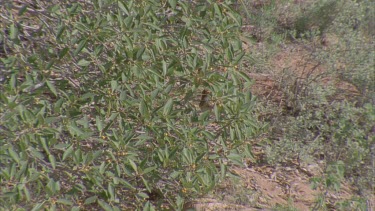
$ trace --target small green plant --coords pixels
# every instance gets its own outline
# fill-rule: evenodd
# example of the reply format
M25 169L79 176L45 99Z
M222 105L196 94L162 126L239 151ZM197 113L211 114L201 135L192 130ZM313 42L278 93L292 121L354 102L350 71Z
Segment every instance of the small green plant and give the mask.
M278 211L298 211L298 209L293 206L293 200L289 199L288 202L288 204L286 205L277 205L271 210Z

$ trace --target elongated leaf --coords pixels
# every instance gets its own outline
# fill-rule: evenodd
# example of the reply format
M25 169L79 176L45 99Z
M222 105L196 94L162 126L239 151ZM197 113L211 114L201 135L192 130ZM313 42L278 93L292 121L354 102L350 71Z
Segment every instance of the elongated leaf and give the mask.
M163 74L165 77L167 74L167 65L166 61L163 60L162 62Z
M215 104L214 109L215 117L216 121L220 121L220 116L219 109L217 104Z
M84 132L74 123L73 123L69 126L69 130L72 135L80 136L84 135Z
M149 198L148 194L147 194L143 192L139 192L137 195L144 199L145 199Z
M18 38L19 32L18 28L16 27L14 23L10 25L10 32L9 36L10 34L10 39L14 40Z
M124 12L125 12L126 15L129 15L129 11L128 8L124 5L125 4L120 1L118 1L118 5L120 9Z
M143 116L146 116L147 112L147 105L145 101L143 100L141 100L139 107L140 114Z
M96 116L96 123L97 127L100 132L103 130L103 123L100 117L101 116Z
M84 39L80 41L76 49L73 53L74 56L77 56L82 50L86 45L87 43L87 39Z
M69 49L70 48L66 47L64 48L60 51L58 55L59 59L61 59L66 55L69 50Z
M53 83L52 83L48 80L47 79L46 83L51 92L56 96L58 96L57 90Z
M174 9L175 9L177 4L177 0L168 0L168 2L173 10Z
M246 75L247 74L241 71L239 71L239 75L244 79L247 80L245 81L251 83L251 81L250 77Z
M69 155L73 153L74 149L74 146L72 145L63 153L63 157L62 160L64 161Z
M41 203L36 203L32 210L30 211L37 211L42 210L43 207L45 202Z
M149 183L143 176L142 179L143 183L148 191L151 192L151 187L150 189Z
M16 87L16 79L17 75L16 74L12 74L10 79L9 84L10 87L13 91Z
M86 205L91 204L97 201L98 197L97 196L94 196L87 198L84 203Z
M30 153L32 156L33 157L40 159L44 159L44 155L39 151L32 147L30 147L27 149L31 152Z
M51 164L54 170L55 168L56 170L56 161L55 157L51 154L50 153L48 157Z
M73 202L71 200L65 199L58 199L56 202L60 204L69 205L69 206L73 205Z
M118 87L118 82L116 80L112 80L111 83L111 89L113 93Z
M136 57L137 60L141 60L142 56L145 51L145 47L141 47L137 52Z
M59 26L56 36L56 40L60 40L60 39L66 28L65 25L60 25L62 26Z
M232 63L233 65L237 65L241 60L244 56L245 54L245 52L242 52L240 53L233 58L233 62Z
M115 199L115 190L112 184L108 184L107 190L112 201L113 200Z
M133 190L137 189L128 182L122 179L120 179L119 182L126 188L128 188L132 190Z
M172 109L173 105L173 100L174 99L170 98L165 105L163 109L163 115L165 116L169 115Z
M244 166L243 161L242 163L242 158L239 154L235 153L231 153L227 156L230 161L231 161L235 164L240 166Z
M216 16L217 14L221 19L223 15L221 10L219 6L217 5L219 4L214 3L214 8Z
M31 195L29 190L26 185L23 187L23 191L25 195L26 200L28 203L31 199Z
M81 59L78 63L79 66L83 66L84 67L90 65L91 62L84 59Z
M109 121L102 131L102 133L104 133L111 127L118 115L118 113L113 113L109 119Z
M151 201L147 201L143 207L143 211L155 211L155 210L154 206L149 202Z
M99 205L106 211L113 211L112 207L107 203L104 201L99 199L98 202Z
M136 173L138 173L138 169L136 164L133 160L129 159L129 162L131 166Z
M20 158L18 154L19 153L17 153L11 148L8 149L9 155L12 159L18 163L20 162Z

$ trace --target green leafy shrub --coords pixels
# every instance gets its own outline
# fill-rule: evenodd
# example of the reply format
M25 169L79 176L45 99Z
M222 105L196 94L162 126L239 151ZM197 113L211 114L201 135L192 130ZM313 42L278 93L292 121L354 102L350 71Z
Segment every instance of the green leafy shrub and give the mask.
M181 209L186 199L197 197L212 189L226 174L227 165L241 165L244 158L251 155L247 139L260 131L251 113L255 101L249 90L250 79L240 71L241 60L244 55L239 37L241 33L241 16L231 9L231 3L172 1L130 1L100 0L62 3L55 1L18 5L10 1L1 6L2 16L1 48L2 76L0 99L1 128L0 137L1 171L0 175L1 191L0 205L13 209L92 209L99 206L104 210L168 208Z

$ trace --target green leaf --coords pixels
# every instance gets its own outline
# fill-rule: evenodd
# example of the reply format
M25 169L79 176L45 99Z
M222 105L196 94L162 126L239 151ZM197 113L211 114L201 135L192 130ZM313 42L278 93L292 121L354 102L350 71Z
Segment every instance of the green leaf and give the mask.
M123 90L122 92L121 90L120 96L120 100L123 101L127 99L127 92Z
M73 202L71 200L65 199L58 199L56 202L60 204L69 205L69 206L73 205Z
M87 43L87 39L84 39L80 41L77 48L76 49L73 53L74 56L77 56L82 50L86 45ZM78 65L82 66L84 65L80 65L78 62Z
M115 190L112 184L108 184L107 190L112 201L113 200L115 199Z
M16 74L12 74L10 80L9 81L9 85L11 89L11 90L15 90L16 86L16 79L17 75Z
M80 206L73 206L71 209L71 211L80 211L81 210Z
M106 169L106 163L104 162L102 162L99 168L99 172L100 174L104 174Z
M13 22L10 26L10 35L9 33L10 39L14 40L18 38L19 32L18 28L16 27L14 23Z
M54 60L50 60L47 64L45 68L46 70L50 70L53 65L55 64L55 60L53 59Z
M137 60L141 60L142 56L145 51L145 47L141 47L137 52L136 57Z
M115 113L111 114L111 115L107 124L102 131L102 133L105 133L111 126L114 122L118 115L118 113Z
M154 167L149 167L145 169L144 169L142 173L144 174L148 174L148 173L153 171L158 168L156 167L158 166L152 166Z
M118 5L121 10L127 15L129 15L129 11L125 5L123 5L125 4L120 1L118 1Z
M96 116L96 124L99 131L100 133L103 129L103 123L100 117L101 116Z
M112 80L111 83L111 89L113 93L118 87L118 82L116 80Z
M151 192L151 189L147 180L143 177L142 178L143 183L148 191Z
M52 179L50 179L46 187L47 193L49 193L50 196L55 195L60 189L60 183L58 182L56 182Z
M30 153L32 156L33 157L37 158L41 160L44 159L44 156L41 152L30 146L28 149L30 152Z
M20 158L18 154L18 153L15 152L12 148L8 148L9 155L12 159L18 163L20 162Z
M55 157L51 154L50 153L48 157L51 164L54 170L55 168L56 170L56 161Z
M226 175L227 170L227 166L222 163L220 163L220 173L221 179L224 179Z
M78 63L79 66L81 66L85 67L89 65L90 65L91 62L84 59L81 59Z
M155 211L155 209L153 205L148 201L147 201L143 207L143 211Z
M17 196L18 193L13 191L11 192L6 192L1 194L0 197L1 198L12 198L16 196Z
M26 200L28 203L31 199L31 195L30 192L27 187L28 186L24 186L23 191L25 195Z
M226 157L235 164L240 166L244 166L243 162L242 161L242 156L238 155L240 154L235 153L231 153Z
M44 203L46 202L41 202L43 203L36 203L32 210L30 211L37 211L42 210L43 206L44 208Z
M149 198L148 194L147 194L143 192L139 192L137 195L144 199L145 199Z
M74 122L72 122L69 127L69 130L72 135L80 136L84 135L84 133L80 128L76 126Z
M163 114L164 116L168 116L170 113L172 109L173 105L173 100L174 99L170 98L165 105L163 109Z
M141 100L139 107L140 114L143 116L146 116L147 114L147 105L145 101L143 100Z
M168 0L168 2L173 10L174 9L175 9L177 4L177 0Z
M149 26L154 29L158 31L163 31L160 27L150 22L145 22L142 24Z
M128 182L123 179L121 179L119 180L122 185L124 185L124 187L132 190L133 190L137 189Z
M136 173L138 173L138 169L136 164L133 160L129 159L129 162L131 166Z
M60 40L60 39L66 28L65 25L60 25L57 32L56 36L56 40Z
M18 12L18 15L21 16L25 13L26 10L27 12L28 5L26 4L20 8Z
M216 15L218 15L220 19L224 18L222 16L222 12L219 6L217 5L219 4L214 3L214 8Z
M68 156L72 154L74 150L74 146L72 145L63 153L63 157L62 160L64 161Z
M109 204L104 201L99 199L98 202L99 205L106 211L113 211L113 209Z
M47 79L46 83L51 92L57 97L58 95L56 88L53 83L52 83L48 80Z
M237 55L233 58L232 65L237 65L241 60L244 56L245 54L245 52L241 52L241 53Z
M241 77L245 80L247 80L245 81L251 83L252 81L249 76L245 75L247 74L241 71L238 72Z
M217 104L215 104L214 109L215 117L216 121L220 121L220 116L219 109Z
M94 196L87 198L84 203L86 205L91 204L97 201L98 197L97 196Z
M167 68L168 70L167 65L166 61L163 60L162 63L163 75L166 76L167 74Z

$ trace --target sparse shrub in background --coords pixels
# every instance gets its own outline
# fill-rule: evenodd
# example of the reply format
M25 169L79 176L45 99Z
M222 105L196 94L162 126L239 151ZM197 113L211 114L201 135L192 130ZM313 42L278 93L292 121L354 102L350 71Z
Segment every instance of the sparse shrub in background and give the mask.
M166 208L181 209L186 201L206 193L225 177L228 164L242 165L243 158L251 155L248 138L258 133L259 129L251 114L255 102L244 82L250 83L250 79L239 70L241 60L244 54L240 38L242 21L241 16L232 10L230 0L220 4L213 1L104 1L75 1L63 4L59 1L29 2L20 3L8 1L1 5L1 58L0 117L1 207L12 209L102 209L106 210L139 209L149 210Z
M293 27L295 31L295 35L298 39L304 36L310 37L316 35L322 35L326 31L328 27L330 27L335 18L340 11L341 6L338 1L328 0L323 1L317 1L312 4L299 16L295 22Z
M362 106L366 103L375 103L375 77L374 64L375 52L373 48L373 41L375 34L370 31L373 29L367 28L369 24L368 19L374 18L374 12L368 12L370 11L374 11L373 3L366 1L357 2L353 1L348 1L341 9L332 23L331 27L327 29L326 33L328 42L328 47L319 49L316 53L316 57L329 64L332 70L340 80L345 81L354 85L360 93L361 97L357 98L358 105ZM329 35L335 35L332 37Z
M300 45L310 53L310 59L321 65L325 69L324 73L314 73L309 77L299 77L293 69L283 71L280 76L280 88L283 94L285 106L268 104L266 108L261 108L263 113L271 112L270 139L266 143L266 151L268 162L272 164L287 163L291 160L297 160L302 164L315 163L320 162L324 163L324 173L321 177L312 179L314 184L325 190L339 190L344 178L358 188L358 192L365 200L368 193L374 190L373 182L374 154L371 148L375 146L374 121L375 74L373 70L374 62L373 35L369 20L373 15L373 4L369 1L326 1L311 1L298 5L288 1L278 2L278 7L264 7L273 9L273 16L266 13L259 19L267 21L263 22L252 21L270 28L270 34L286 32L294 38L289 41ZM324 192L321 205L316 205L322 209L328 200ZM338 83L326 84L320 82L328 78L335 80ZM339 82L349 84L352 90L346 87L338 86ZM349 208L364 206L362 202L352 199L360 204ZM288 15L283 16L277 11L285 11ZM257 55L259 60L268 55ZM344 97L338 97L344 93L350 93ZM263 68L265 73L270 71ZM271 6L275 1L270 1Z

